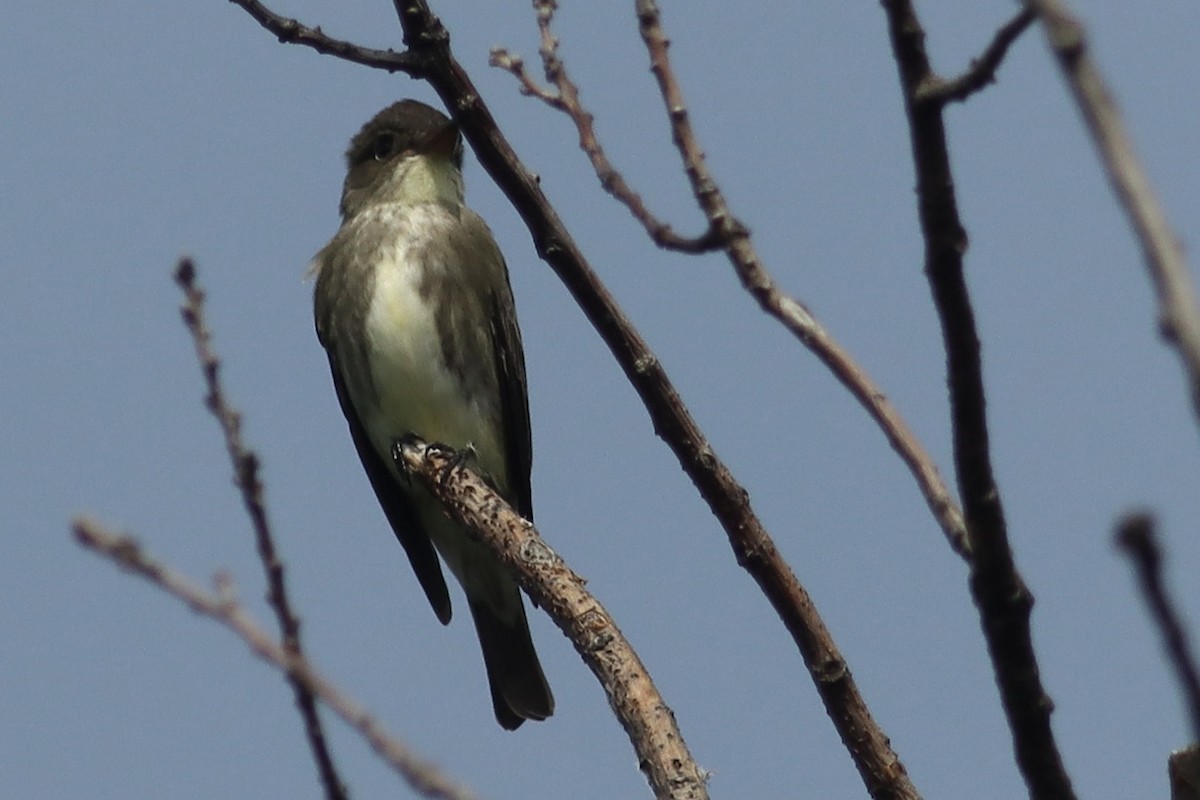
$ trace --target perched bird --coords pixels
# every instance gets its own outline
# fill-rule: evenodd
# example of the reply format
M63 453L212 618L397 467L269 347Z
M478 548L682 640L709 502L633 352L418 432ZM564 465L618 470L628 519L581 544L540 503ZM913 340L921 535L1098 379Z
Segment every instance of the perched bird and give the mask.
M392 442L409 434L459 449L472 447L477 468L520 514L531 519L531 440L524 357L506 265L491 232L479 216L464 204L462 140L454 123L437 110L409 99L382 109L352 140L346 155L348 169L340 206L342 225L330 243L313 258L317 336L327 352L336 393L358 453L380 503L438 619L445 625L451 618L451 606L438 555L463 586L482 649L495 715L502 728L515 729L526 720L543 720L553 713L554 701L534 649L518 585L484 546L472 541L425 489L401 476L391 456Z

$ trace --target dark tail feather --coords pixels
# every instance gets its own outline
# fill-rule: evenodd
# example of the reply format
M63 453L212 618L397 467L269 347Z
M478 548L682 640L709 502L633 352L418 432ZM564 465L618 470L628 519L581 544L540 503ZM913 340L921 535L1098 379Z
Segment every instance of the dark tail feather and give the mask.
M554 700L541 668L530 634L523 605L518 597L520 616L516 626L505 623L487 605L468 601L482 649L496 717L500 725L507 730L514 730L526 720L543 720L553 714Z

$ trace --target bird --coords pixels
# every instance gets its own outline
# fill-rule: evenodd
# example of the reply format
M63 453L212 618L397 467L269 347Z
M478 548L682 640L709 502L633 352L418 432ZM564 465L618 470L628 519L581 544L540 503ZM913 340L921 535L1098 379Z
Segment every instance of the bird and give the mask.
M391 104L368 121L352 139L346 154L347 171L340 203L341 225L331 241L313 258L314 314L318 339L327 354L336 395L369 482L438 620L448 625L453 612L439 557L462 586L480 643L495 717L504 729L515 730L527 720L544 720L554 713L554 699L535 651L518 583L483 544L472 540L426 489L404 476L391 457L393 443L409 435L468 452L485 480L526 519L532 519L531 481L532 448L524 354L506 263L489 227L464 201L462 137L455 123L429 105L410 99Z

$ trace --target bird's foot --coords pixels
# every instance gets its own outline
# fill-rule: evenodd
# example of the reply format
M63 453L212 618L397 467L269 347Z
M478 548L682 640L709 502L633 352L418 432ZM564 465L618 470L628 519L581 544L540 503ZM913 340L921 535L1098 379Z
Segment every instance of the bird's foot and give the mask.
M454 448L444 443L434 442L426 445L426 452L432 451L441 455L447 459L445 464L439 472L439 480L444 483L456 469L476 460L478 453L473 444L469 442L462 448Z
M435 454L441 456L447 460L438 473L438 480L444 483L455 469L476 460L478 454L473 444L468 442L463 448L456 448L441 442L425 442L417 433L409 432L395 439L392 446L392 456L400 470L406 477L411 477L403 456L403 449L411 447L423 447L424 454Z

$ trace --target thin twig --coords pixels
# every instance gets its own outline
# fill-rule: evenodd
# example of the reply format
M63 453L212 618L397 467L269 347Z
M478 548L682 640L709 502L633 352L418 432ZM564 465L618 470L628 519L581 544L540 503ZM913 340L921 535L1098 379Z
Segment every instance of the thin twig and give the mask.
M513 74L520 83L522 93L538 98L549 106L568 115L576 127L581 148L588 157L603 189L627 207L636 220L641 223L649 236L660 247L677 252L700 253L721 249L724 244L718 230L714 227L697 237L684 237L675 233L672 227L656 217L608 159L596 135L593 116L582 106L577 85L570 78L558 53L559 43L551 28L554 13L557 7L555 0L535 0L534 4L541 41L539 51L546 79L557 91L541 87L525 70L523 60L502 48L493 48L489 63Z
M527 96L535 97L554 109L566 112L568 107L561 93L542 86L531 76L525 68L524 59L520 56L509 52L505 47L495 47L490 51L489 60L489 65L506 71L513 75L518 81L520 93Z
M656 797L698 800L708 797L704 775L689 752L673 715L642 662L601 603L587 591L585 582L542 540L537 531L471 470L453 450L443 446L429 447L411 436L395 446L393 455L399 468L428 487L449 513L506 565L537 606L544 610L571 642L605 689L611 706L628 735Z
M233 4L242 8L265 28L276 36L281 43L302 45L313 49L320 53L392 73L404 72L415 77L419 76L420 66L409 53L398 53L390 49L382 50L363 47L346 41L328 37L319 27L313 28L303 25L296 20L278 15L256 0L230 0Z
M310 695L317 697L370 744L375 751L422 796L447 800L472 800L472 794L446 777L431 763L414 755L410 748L391 735L355 701L332 684L300 653L277 641L261 628L235 599L232 587L227 580L220 581L216 595L206 591L179 573L144 554L135 540L109 531L96 521L77 517L72 525L74 535L80 544L110 559L121 567L142 577L187 605L193 612L216 621L238 635L254 654L286 674L291 682L302 684Z
M1036 12L1097 148L1109 180L1127 216L1141 247L1145 263L1158 297L1160 333L1176 349L1190 385L1194 412L1200 422L1200 309L1191 275L1176 237L1134 149L1117 106L1090 52L1084 28L1062 0L1025 0L1025 5Z
M1200 671L1190 649L1186 630L1168 594L1163 577L1162 554L1155 530L1155 521L1150 514L1142 512L1128 515L1118 523L1115 539L1117 544L1129 557L1137 572L1143 594L1150 608L1151 614L1163 637L1164 644L1187 703L1195 742L1200 742Z
M285 649L298 658L303 658L299 620L293 611L287 594L283 566L276 551L265 506L263 486L258 476L259 460L256 454L245 446L241 433L241 415L226 403L220 380L220 362L211 345L211 337L204 318L204 292L197 286L195 267L191 259L180 260L175 273L175 280L185 294L185 302L181 309L182 316L191 336L206 385L205 405L217 420L221 428L237 486L253 527L257 551L264 570L268 588L267 599L277 618ZM302 681L289 674L296 702L305 725L306 734L328 800L347 800L347 790L336 769L312 694Z
M1028 8L1024 8L996 32L993 39L978 58L973 60L967 70L957 77L948 80L936 79L919 88L914 99L918 103L944 104L950 102L961 102L995 82L997 71L1011 46L1036 19L1036 15Z
M958 213L943 116L944 105L922 104L915 98L934 75L924 45L924 31L911 0L883 0L906 108L917 181L918 213L925 244L925 269L941 324L947 357L956 472L974 558L970 583L1013 739L1016 760L1034 800L1066 800L1075 796L1049 722L1053 705L1042 685L1029 627L1033 598L1015 567L1001 502L990 459L985 394L978 336L962 264L968 239Z

